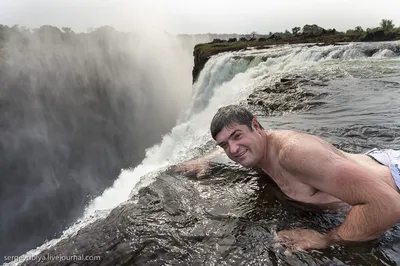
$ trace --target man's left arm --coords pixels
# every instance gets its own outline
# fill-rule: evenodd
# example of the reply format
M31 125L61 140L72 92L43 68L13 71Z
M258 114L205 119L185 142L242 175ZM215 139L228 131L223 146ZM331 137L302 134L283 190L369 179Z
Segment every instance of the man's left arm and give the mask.
M388 229L396 224L400 219L400 194L383 181L380 177L374 175L360 165L331 150L327 149L320 144L308 143L297 144L283 154L281 162L282 166L290 172L299 177L301 181L319 190L335 197L351 205L352 207L343 224L336 228L331 230L325 237L328 245L340 242L355 242L372 240L380 236Z

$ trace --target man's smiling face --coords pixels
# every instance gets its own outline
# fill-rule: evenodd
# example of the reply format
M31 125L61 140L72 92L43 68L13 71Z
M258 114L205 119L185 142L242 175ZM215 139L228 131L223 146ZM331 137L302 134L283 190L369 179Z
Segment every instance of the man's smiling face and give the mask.
M240 164L244 167L253 167L260 163L264 154L264 141L262 133L261 135L262 130L259 125L257 120L253 118L252 125L252 131L246 125L232 124L229 126L222 129L216 136L216 140L218 145L223 148L228 157L232 160Z

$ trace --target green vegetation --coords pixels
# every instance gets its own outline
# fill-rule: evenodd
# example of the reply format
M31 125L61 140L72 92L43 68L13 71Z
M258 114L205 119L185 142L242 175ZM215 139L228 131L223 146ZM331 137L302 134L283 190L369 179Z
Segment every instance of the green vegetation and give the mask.
M394 29L394 25L392 21L393 20L389 20L383 19L380 24L381 28L385 31L392 31Z

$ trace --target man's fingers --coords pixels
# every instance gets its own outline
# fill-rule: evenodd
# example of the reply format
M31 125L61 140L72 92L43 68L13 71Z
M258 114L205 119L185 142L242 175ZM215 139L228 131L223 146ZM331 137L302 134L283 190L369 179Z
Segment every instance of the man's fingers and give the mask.
M305 230L291 230L281 231L276 234L274 240L278 245L283 246L287 248L288 252L303 252L306 250L313 249L326 248L326 241L325 236L313 230L309 230L303 229Z
M276 236L274 239L275 242L274 247L277 248L282 247L280 246L287 247L292 246L294 244L294 240L286 236Z
M296 244L288 244L283 246L285 249L284 254L285 256L289 256L293 255L293 253L305 252L305 250L298 245ZM280 247L282 246L277 246Z
M176 171L178 171L184 174L190 173L191 172L196 171L195 167L188 165L181 165L176 167Z
M279 231L279 232L275 234L274 240L277 241L281 242L282 241L291 241L293 238L293 233L291 231L287 230L282 230L284 231Z
M293 231L289 230L284 230L277 233L274 238L275 244L277 246L281 246L286 247L286 251L290 253L295 252L304 251L304 246L307 244L302 239L293 235Z
M301 243L296 243L298 244L294 244L288 247L289 248L291 252L305 252L304 245L303 247Z
M275 242L286 242L291 241L293 240L289 237L285 236L276 236L274 239Z

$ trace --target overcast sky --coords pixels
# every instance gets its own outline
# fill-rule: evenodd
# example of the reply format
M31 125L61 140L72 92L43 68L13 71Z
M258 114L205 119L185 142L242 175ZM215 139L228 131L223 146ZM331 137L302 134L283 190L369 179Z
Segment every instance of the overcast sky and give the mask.
M400 26L400 0L381 0L377 1L365 0L208 0L0 0L0 24L12 25L16 24L33 28L43 25L53 25L59 27L71 27L74 31L84 32L89 28L110 25L121 31L129 31L135 28L148 27L157 27L172 33L249 33L253 31L261 33L289 30L296 26L302 26L306 24L317 24L325 28L335 28L342 31L359 25L365 28L378 26L382 19L392 19L396 26Z

